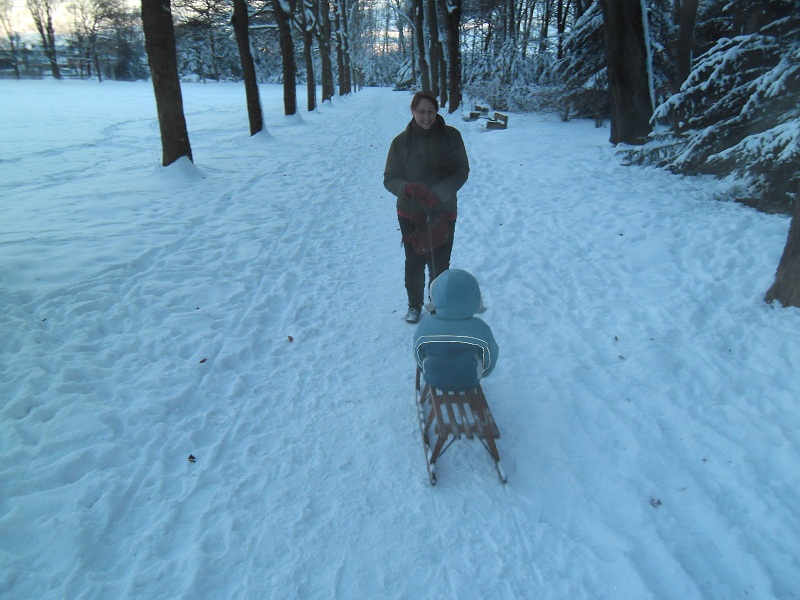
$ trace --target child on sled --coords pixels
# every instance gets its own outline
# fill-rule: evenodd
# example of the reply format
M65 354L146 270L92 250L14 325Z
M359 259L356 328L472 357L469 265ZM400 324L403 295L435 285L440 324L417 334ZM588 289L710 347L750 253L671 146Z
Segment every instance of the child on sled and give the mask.
M438 389L456 392L471 390L477 386L482 377L489 375L496 366L499 350L489 325L474 315L483 309L480 288L476 278L465 270L449 269L440 274L431 284L430 295L435 310L417 325L414 337L414 355L426 384Z

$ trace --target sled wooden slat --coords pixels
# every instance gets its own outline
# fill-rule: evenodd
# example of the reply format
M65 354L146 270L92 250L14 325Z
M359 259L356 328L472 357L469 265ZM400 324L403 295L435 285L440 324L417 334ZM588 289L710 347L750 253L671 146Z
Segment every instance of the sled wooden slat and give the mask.
M421 381L420 373L418 368L416 379L416 388L419 392L418 399L421 425L425 442L431 442L432 448L429 458L429 466L434 466L439 457L452 441L465 437L469 440L476 438L482 441L495 462L499 472L502 472L496 441L500 434L480 384L471 390L462 392L443 391L425 384L420 391ZM500 480L505 481L503 473Z
M471 425L476 434L477 437L481 438L485 437L485 428L484 428L480 418L473 406L469 404L469 413L471 420Z
M445 396L446 400L442 403L445 406L449 422L449 428L448 426L449 433L458 439L462 433L468 433L464 429L458 422L454 413L453 407L453 403L449 401L449 396ZM467 436L471 438L471 434Z
M467 412L463 403L459 403L457 406L460 414L461 421L464 425L464 429L469 440L473 438L473 432L477 432L473 424L468 417ZM469 412L471 413L471 409Z

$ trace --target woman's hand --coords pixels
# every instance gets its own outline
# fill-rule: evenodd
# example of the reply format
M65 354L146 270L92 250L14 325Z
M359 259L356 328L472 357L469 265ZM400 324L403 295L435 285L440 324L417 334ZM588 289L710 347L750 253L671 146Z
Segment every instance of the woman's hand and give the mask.
M429 190L425 184L412 182L413 183L408 183L405 187L405 193L408 198L415 200L419 200L428 194Z
M439 200L438 196L428 188L425 184L413 182L415 183L408 183L405 188L405 192L406 196L413 200L417 200L427 207L430 208L438 204Z

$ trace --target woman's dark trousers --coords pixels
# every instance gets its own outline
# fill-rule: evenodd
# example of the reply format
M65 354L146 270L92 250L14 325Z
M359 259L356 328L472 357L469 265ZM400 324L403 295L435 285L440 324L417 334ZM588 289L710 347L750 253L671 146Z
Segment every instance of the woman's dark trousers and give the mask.
M405 257L405 285L407 292L409 306L420 309L424 303L425 279L425 269L427 264L429 279L429 283L433 281L438 275L449 268L456 221L448 221L450 228L450 236L447 242L434 250L432 254L419 255L414 252L411 243L404 243ZM404 236L414 230L415 225L411 220L399 217L401 235Z

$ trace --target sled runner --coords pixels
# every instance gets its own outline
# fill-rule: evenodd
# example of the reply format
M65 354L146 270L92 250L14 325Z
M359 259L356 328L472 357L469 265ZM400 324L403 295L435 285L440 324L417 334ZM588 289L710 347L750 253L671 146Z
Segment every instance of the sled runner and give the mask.
M426 384L421 388L421 373L418 367L416 373L415 395L428 472L431 485L436 485L436 467L437 461L453 442L465 436L469 440L477 438L493 459L500 480L504 483L508 480L501 464L496 442L500 434L492 415L480 384L471 390L463 392L452 392L440 390Z

